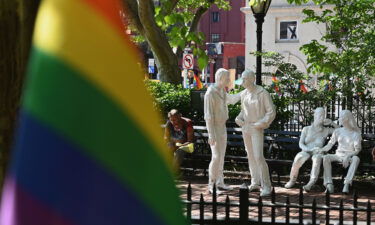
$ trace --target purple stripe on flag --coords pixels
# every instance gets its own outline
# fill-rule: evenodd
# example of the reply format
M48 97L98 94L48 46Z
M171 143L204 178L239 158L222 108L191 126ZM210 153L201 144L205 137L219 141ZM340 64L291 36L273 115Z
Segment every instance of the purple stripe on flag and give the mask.
M26 193L19 188L12 178L7 178L4 185L1 205L0 218L0 225L49 225L51 224L56 225L73 225L73 223L69 223L59 215L58 215Z
M124 182L119 181L117 177L93 159L92 159L76 146L72 144L36 119L29 114L23 111L20 116L20 126L18 130L18 139L16 143L10 175L14 177L18 186L59 214L76 224L83 225L99 225L106 224L110 225L133 224L151 224L155 225L164 224L156 214L140 199L138 194ZM33 221L33 208L30 208L29 218ZM120 149L108 149L108 151L119 151ZM48 224L53 224L53 221L44 221ZM121 149L122 152L130 149ZM27 215L16 215L20 217Z

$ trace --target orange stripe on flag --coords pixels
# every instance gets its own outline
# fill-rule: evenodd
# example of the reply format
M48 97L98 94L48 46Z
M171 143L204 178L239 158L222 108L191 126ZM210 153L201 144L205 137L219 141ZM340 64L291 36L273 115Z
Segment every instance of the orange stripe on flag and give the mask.
M124 34L125 30L125 26L122 22L122 20L120 16L120 11L122 6L119 0L82 0L82 2L86 3L92 7L108 20L121 34Z

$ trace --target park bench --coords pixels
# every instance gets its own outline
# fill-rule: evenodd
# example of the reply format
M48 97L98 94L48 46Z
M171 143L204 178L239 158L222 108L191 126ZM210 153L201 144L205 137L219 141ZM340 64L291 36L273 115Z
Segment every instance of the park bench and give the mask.
M299 151L298 142L299 132L269 130L265 130L265 141L264 148L266 160L270 169L270 173L276 172L278 176L278 182L280 182L280 175L284 173L287 169L286 166L291 166L293 159L292 157ZM248 161L244 145L241 128L231 127L227 127L227 147L225 159L225 167L227 170L242 171L248 171ZM192 154L187 154L181 167L196 169L203 169L205 174L211 159L211 152L208 143L208 134L206 126L194 126L195 146L195 152ZM285 158L287 156L290 158Z
M271 174L275 172L277 176L277 181L280 185L280 176L289 174L295 155L300 151L299 142L300 132L294 131L283 131L266 129L264 133L264 152ZM225 169L232 171L248 171L248 161L244 145L241 128L235 127L227 127L227 148L225 158ZM212 156L208 142L208 134L206 126L194 126L195 146L195 151L191 154L187 154L181 166L185 168L199 169L203 169L205 175L207 175L207 169ZM359 156L362 160L358 169L358 173L363 174L367 172L375 171L375 164L372 160L371 154L371 150L375 145L375 135L364 134L363 137L362 150ZM300 175L304 172L309 172L311 168L311 162L309 159L301 169ZM335 148L330 151L334 152Z

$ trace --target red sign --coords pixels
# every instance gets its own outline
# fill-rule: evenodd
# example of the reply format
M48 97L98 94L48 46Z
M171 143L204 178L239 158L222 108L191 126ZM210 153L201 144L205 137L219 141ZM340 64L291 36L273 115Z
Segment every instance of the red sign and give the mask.
M184 54L183 56L183 60L182 64L184 69L193 69L194 67L194 61L193 54Z

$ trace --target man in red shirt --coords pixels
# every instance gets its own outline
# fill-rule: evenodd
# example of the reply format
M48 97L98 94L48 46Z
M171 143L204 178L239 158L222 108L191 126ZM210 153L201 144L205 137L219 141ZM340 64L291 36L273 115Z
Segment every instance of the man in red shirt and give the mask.
M171 151L174 155L174 164L177 168L181 163L183 159L186 152L179 147L187 145L194 142L194 135L192 122L190 119L182 117L181 113L176 109L172 109L168 114L168 120L165 126L164 140L166 140Z

